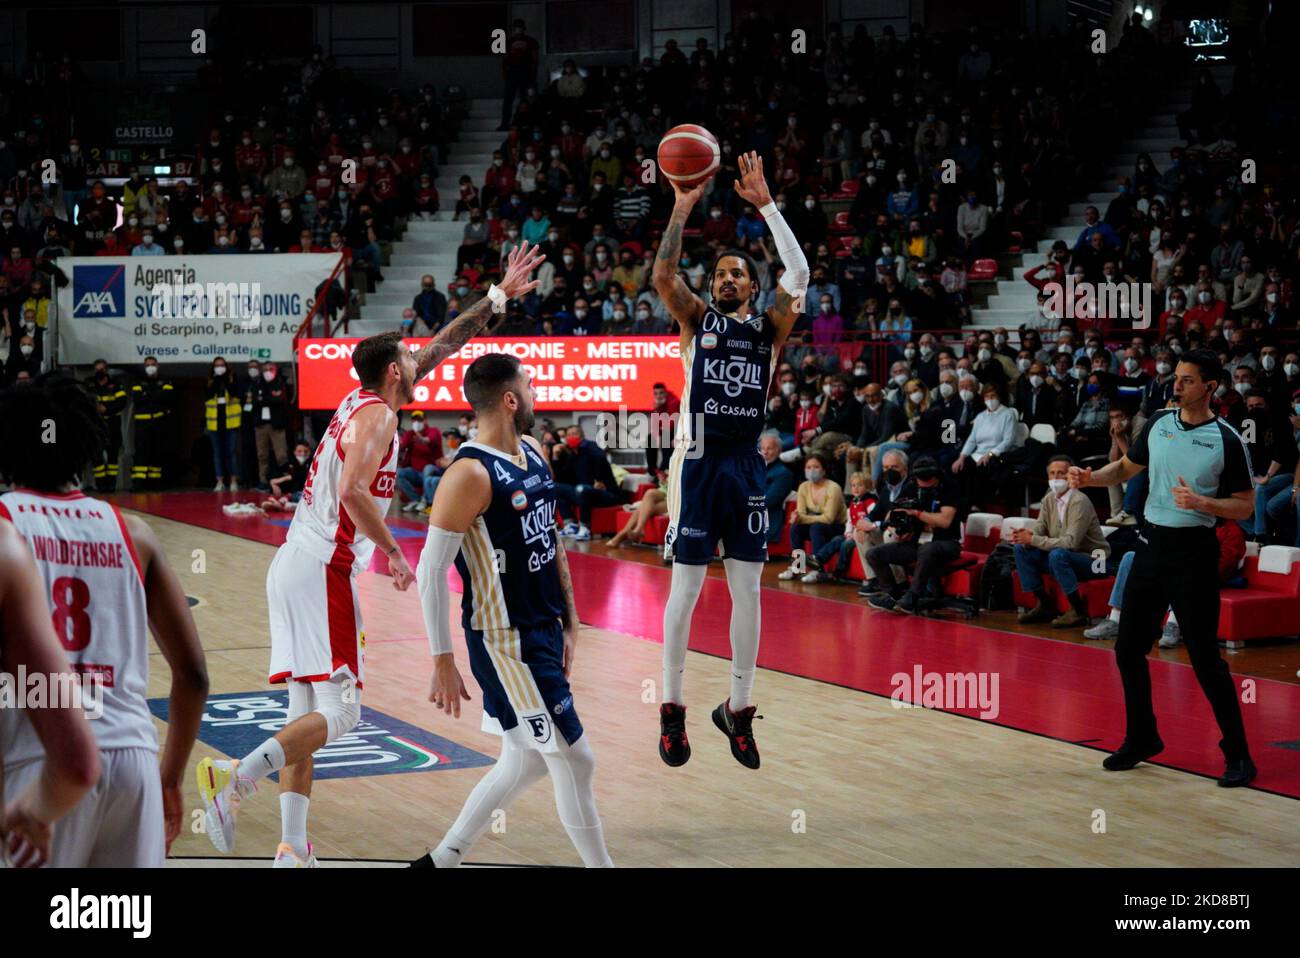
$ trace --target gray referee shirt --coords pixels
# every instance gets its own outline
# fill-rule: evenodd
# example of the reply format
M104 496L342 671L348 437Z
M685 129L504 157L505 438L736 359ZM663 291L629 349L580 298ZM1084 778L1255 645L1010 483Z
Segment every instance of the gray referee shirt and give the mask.
M1171 527L1215 526L1218 518L1205 512L1177 508L1172 491L1182 477L1195 493L1212 498L1228 498L1236 493L1253 489L1249 455L1241 435L1218 416L1193 427L1181 422L1179 409L1164 409L1156 413L1147 423L1127 454L1129 461L1147 468L1149 485L1145 516L1153 525Z

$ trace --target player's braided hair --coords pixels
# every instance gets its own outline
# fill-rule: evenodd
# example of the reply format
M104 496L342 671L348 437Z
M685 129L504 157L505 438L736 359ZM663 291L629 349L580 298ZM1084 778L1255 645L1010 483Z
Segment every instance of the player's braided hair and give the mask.
M0 475L11 483L41 491L55 491L68 482L78 483L88 466L99 460L108 438L106 425L98 413L94 399L79 383L65 373L56 371L42 375L30 384L16 384L0 393Z

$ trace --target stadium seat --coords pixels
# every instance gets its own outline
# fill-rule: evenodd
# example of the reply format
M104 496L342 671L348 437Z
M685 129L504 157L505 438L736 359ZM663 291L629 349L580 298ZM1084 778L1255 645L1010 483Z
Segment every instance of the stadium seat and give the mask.
M1266 546L1260 549L1257 557L1248 557L1243 566L1246 582L1246 588L1223 590L1220 597L1219 637L1231 648L1238 648L1247 640L1294 635L1300 632L1300 549L1284 546Z
M1018 231L1010 231L1008 239L1009 244L1006 252L1013 253L1019 253L1023 250L1024 239L1023 234Z
M1054 445L1056 441L1056 430L1050 423L1040 423L1035 425L1030 429L1027 437L1041 443Z
M968 273L968 281L985 281L995 279L999 271L997 261L993 259L976 259Z
M664 515L658 515L651 518L646 524L643 542L647 544L658 545L663 544L668 526L668 517Z
M853 228L850 219L848 211L840 211L835 214L829 226L830 232L836 234L843 234L852 232Z
M619 506L608 506L593 508L589 524L589 530L594 535L612 535L623 526L616 520L623 515L632 515Z
M833 238L833 244L846 251L850 250L855 237L851 235L840 235Z
M842 182L838 190L831 194L831 199L836 200L855 200L860 190L861 182L855 179L850 179Z
M1004 517L992 513L977 512L967 515L962 543L964 551L986 555L992 552L1001 539L1001 525Z
M1114 586L1114 576L1108 575L1079 582L1079 591L1086 601L1087 614L1093 618L1097 618L1110 613L1109 598ZM1045 574L1043 578L1044 587L1058 612L1064 613L1068 607L1068 602L1063 591L1052 576ZM1037 601L1032 594L1024 591L1017 571L1013 576L1013 600L1017 606L1023 609L1035 605Z

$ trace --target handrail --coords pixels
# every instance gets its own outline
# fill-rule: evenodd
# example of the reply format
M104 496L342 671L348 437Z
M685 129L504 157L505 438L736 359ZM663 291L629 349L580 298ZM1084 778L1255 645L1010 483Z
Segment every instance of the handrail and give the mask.
M296 356L297 342L302 338L310 336L311 327L316 314L320 308L323 297L317 296L311 309L294 334L293 343ZM338 262L328 278L318 289L328 290L346 264L346 257L340 253ZM325 323L324 338L329 338L330 334L328 314L326 314Z

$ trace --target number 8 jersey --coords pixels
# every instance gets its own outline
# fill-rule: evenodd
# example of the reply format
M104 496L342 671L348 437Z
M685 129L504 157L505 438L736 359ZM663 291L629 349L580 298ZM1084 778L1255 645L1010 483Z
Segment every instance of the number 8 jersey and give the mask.
M54 494L18 489L0 496L0 517L10 520L28 544L42 577L56 633L75 671L86 677L84 706L89 714L96 701L88 681L92 675L102 684L102 715L90 722L99 750L130 748L158 749L157 736L147 702L149 633L146 599L140 562L117 507L80 493ZM42 758L45 752L28 721L11 725L9 717L20 714L14 709L0 709L0 751L7 767ZM29 697L33 688L31 680L27 684Z

